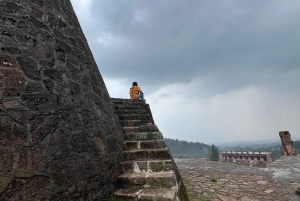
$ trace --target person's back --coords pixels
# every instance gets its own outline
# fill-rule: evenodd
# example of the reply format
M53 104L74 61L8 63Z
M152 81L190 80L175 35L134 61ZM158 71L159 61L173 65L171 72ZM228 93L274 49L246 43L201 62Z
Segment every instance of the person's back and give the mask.
M132 100L141 98L141 99L145 98L143 96L143 91L138 87L137 82L133 82L132 87L130 89L129 94L130 92L130 97Z

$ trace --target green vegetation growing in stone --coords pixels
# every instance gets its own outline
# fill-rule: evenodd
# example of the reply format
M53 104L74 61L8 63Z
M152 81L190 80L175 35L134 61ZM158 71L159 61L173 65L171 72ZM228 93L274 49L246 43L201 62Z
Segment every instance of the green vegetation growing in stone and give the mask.
M8 20L12 21L12 23L18 22L13 18L11 17L12 18L8 18Z
M190 190L185 186L184 186L186 193L187 191L188 199L191 200L205 201L209 201L209 199L205 197L200 195L192 196Z
M210 179L211 182L216 183L217 181L217 179L213 177Z
M219 151L218 147L216 147L213 143L212 145L211 152L210 161L218 161L219 159Z
M197 196L196 199L198 199L200 201L209 201L211 199L201 196Z
M66 47L66 45L63 41L59 40L55 41L57 42L57 45L59 50L64 51Z
M97 87L93 86L92 88L95 93L99 93L99 89Z
M190 198L190 191L184 184L185 191L187 192L188 198Z
M195 142L189 142L181 140L176 139L165 138L165 141L173 156L173 157L178 158L199 158L203 157L205 158L209 158L210 154L211 146L203 143Z

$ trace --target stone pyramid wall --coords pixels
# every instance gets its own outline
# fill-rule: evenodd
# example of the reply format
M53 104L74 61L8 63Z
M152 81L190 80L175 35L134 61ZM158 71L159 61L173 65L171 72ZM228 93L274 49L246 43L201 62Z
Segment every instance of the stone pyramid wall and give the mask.
M104 200L117 189L117 178L121 173L122 141L122 131L104 83L92 55L71 4L69 0L0 0L0 162L0 200Z

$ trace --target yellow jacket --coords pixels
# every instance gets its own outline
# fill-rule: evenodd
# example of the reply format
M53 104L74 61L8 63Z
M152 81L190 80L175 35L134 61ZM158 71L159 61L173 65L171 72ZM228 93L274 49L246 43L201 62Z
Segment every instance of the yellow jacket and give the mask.
M130 92L130 98L133 99L137 99L139 97L139 93L143 93L141 89L137 86L132 86L130 89L129 94Z

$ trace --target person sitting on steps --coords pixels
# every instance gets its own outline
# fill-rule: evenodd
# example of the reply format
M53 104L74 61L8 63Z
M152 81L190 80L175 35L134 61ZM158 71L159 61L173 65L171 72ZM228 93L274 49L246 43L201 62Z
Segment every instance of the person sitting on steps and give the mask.
M138 86L137 82L133 82L131 89L130 87L130 92L129 90L131 100L142 99L144 99L144 95L143 92Z

